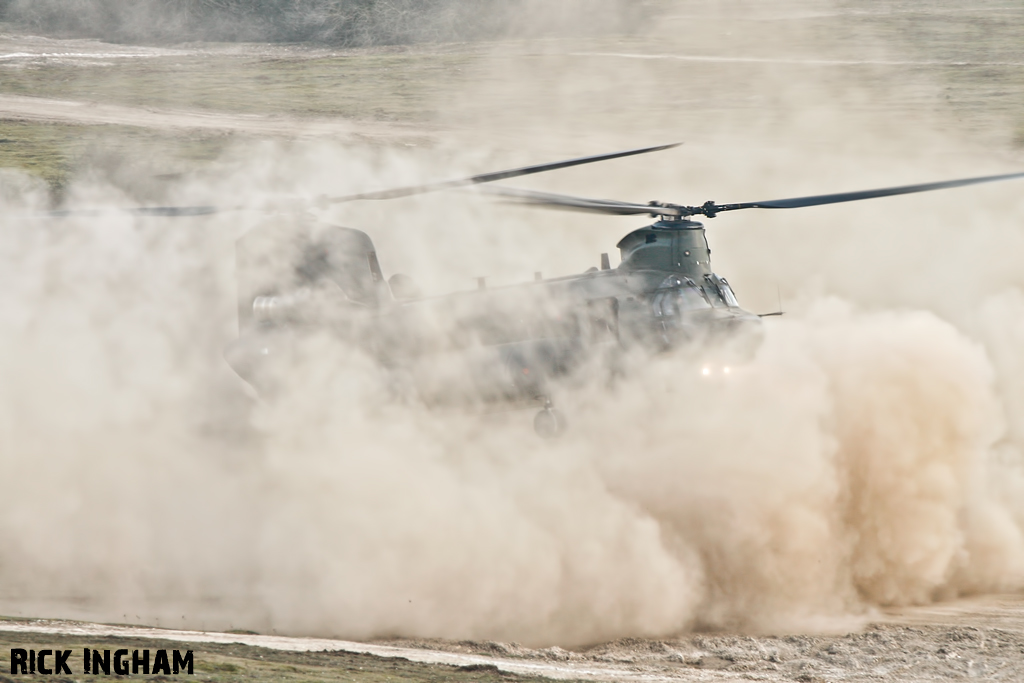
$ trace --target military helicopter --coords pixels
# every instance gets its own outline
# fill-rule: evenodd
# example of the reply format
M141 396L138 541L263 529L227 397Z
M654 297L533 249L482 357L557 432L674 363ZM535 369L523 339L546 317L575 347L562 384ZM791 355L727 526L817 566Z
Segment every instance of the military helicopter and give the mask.
M713 272L703 223L691 219L737 210L797 208L935 190L1023 177L1018 173L788 199L728 204L709 202L696 206L657 202L645 204L583 198L486 184L510 178L672 148L671 144L579 158L436 183L330 198L325 203L389 199L474 185L502 199L542 207L616 215L649 215L657 221L628 234L617 243L621 263L613 269L607 254L601 254L601 266L580 274L488 289L482 280L477 290L423 298L409 277L397 274L386 280L371 239L359 230L311 223L285 226L283 231L255 229L238 241L240 338L224 352L229 364L250 384L267 387L261 368L287 347L297 330L327 328L367 350L429 403L459 401L540 406L533 427L543 437L564 431L566 420L553 405L553 382L585 368L616 369L618 354L637 348L658 351L685 346L730 359L748 358L762 339L762 316L742 309L727 279Z
M476 290L424 298L411 278L397 273L386 279L370 236L359 230L320 223L306 216L254 228L237 241L239 338L224 350L227 363L262 395L272 395L297 340L306 334L327 332L367 352L394 378L396 385L429 404L468 403L539 407L533 422L536 433L547 438L563 432L567 421L554 406L553 395L557 381L596 368L615 375L623 354L639 348L652 352L685 347L733 361L750 357L762 338L762 316L743 309L727 279L713 272L704 225L694 219L742 209L791 209L944 189L1024 177L1023 172L860 191L744 203L686 205L651 201L645 204L586 198L492 185L501 180L673 148L669 144L583 157L439 182L321 199L320 206L353 201L382 200L472 186L505 200L541 207L615 215L648 215L657 221L628 233L617 243L621 263L613 269L607 254L601 254L601 267L576 274L489 289L482 280ZM128 210L139 215L196 216L223 210L212 206L142 207Z

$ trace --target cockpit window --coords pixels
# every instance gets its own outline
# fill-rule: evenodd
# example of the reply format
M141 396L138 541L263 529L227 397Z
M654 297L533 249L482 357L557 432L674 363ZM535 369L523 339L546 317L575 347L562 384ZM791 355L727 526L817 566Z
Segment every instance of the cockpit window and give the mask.
M692 283L679 288L678 296L682 304L681 308L688 309L709 308L709 303L696 286Z
M711 274L704 277L705 282L704 289L712 303L716 307L739 307L738 301L728 282L723 278L718 277L717 275Z
M733 307L739 307L738 301L728 282L724 278L720 278L718 282L718 290L728 306Z
M657 291L652 301L656 317L671 317L686 311L710 308L710 303L694 282L688 278L674 275L665 279Z

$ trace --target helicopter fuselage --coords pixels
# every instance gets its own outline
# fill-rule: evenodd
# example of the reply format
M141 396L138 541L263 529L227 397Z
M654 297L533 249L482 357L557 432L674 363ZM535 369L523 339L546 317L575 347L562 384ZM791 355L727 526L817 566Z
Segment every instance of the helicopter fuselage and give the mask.
M665 220L635 231L620 240L621 263L618 267L496 288L484 288L441 296L395 299L383 278L370 238L357 230L325 226L291 253L299 255L282 284L280 269L269 283L254 287L240 284L241 337L225 353L233 368L260 391L268 384L263 366L272 365L297 334L326 330L366 351L430 403L478 401L550 401L552 380L569 375L598 358L603 371L617 366L616 356L634 349L660 351L681 346L715 349L729 345L749 354L761 337L759 317L740 308L729 282L713 273L702 224L685 220ZM239 266L259 260L252 257L240 240ZM248 243L268 243L257 236L249 236Z

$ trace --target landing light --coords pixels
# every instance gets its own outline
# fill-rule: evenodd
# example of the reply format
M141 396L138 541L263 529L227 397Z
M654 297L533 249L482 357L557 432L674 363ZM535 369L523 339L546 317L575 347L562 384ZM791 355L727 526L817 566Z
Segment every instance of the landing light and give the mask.
M727 377L733 375L733 369L731 366L712 364L702 365L700 369L701 376L709 378L714 377Z

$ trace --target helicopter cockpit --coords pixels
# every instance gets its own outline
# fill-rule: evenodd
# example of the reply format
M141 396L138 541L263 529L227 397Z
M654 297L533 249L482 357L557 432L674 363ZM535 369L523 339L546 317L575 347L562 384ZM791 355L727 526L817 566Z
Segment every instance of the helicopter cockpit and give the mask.
M672 327L678 327L687 323L687 319L693 312L711 309L712 305L704 291L690 278L682 275L671 275L664 280L655 292L651 300L654 315L662 324Z

